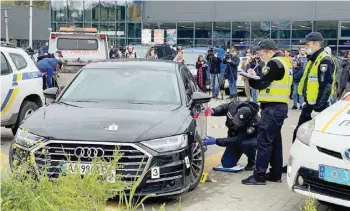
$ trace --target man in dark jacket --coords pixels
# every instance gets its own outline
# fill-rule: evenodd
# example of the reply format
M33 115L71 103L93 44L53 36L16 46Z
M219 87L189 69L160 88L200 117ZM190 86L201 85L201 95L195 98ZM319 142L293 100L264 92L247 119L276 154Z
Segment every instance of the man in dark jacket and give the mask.
M46 42L44 46L40 47L38 52L39 56L41 56L48 53L48 42Z
M229 84L230 98L237 98L237 85L236 87L237 76L238 66L240 62L240 60L238 56L235 48L231 48L230 52L227 53L224 58L223 63L226 64L225 74L225 78L228 79Z
M340 92L342 93L342 97L346 92L350 92L350 51L348 52L347 52L343 59L342 63L341 64L342 71L340 79Z
M207 116L226 116L226 125L228 129L228 133L227 138L222 138L206 137L204 140L204 145L206 146L215 144L219 146L226 147L226 149L222 157L221 162L223 168L231 168L236 166L242 154L247 155L248 159L248 163L245 170L254 170L255 163L255 159L257 144L257 139L256 139L259 116L258 117L259 106L255 103L247 101L241 102L232 100L230 103L224 104L212 109L208 108L205 112Z
M218 57L218 53L212 49L211 49L208 51L207 60L209 63L210 67L209 71L211 75L212 93L212 97L217 99L219 94L219 84L220 78L219 80L220 68L222 67L220 67L222 60Z
M301 61L301 60L295 58L292 63L293 67L293 105L292 109L298 109L297 105L299 101L299 109L301 110L304 102L304 98L302 95L298 95L298 86L301 79L303 75L304 71L304 67Z

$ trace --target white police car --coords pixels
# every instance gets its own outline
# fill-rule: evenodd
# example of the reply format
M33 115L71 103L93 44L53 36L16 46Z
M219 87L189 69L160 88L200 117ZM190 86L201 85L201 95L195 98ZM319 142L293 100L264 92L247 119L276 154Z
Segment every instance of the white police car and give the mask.
M350 115L350 92L345 97L333 105L317 115L314 119L302 125L298 130L296 139L290 150L290 155L288 163L287 180L289 189L301 194L314 197L319 200L347 207L350 207Z
M4 127L11 128L13 133L15 134L19 125L23 119L32 113L37 109L42 106L44 101L43 90L43 82L41 74L30 57L23 49L17 48L13 45L5 42L1 42L0 56L1 56L1 109L0 116L1 114L1 126Z

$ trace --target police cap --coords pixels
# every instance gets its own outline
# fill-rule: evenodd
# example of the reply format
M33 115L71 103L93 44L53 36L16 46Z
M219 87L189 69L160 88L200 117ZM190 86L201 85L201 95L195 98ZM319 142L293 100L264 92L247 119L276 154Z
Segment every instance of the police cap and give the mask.
M308 42L313 41L323 41L324 39L321 33L319 32L310 32L310 33L306 35L305 39L300 43L305 44Z
M239 127L241 127L245 125L250 118L251 120L252 114L253 116L252 110L248 107L244 106L244 107L239 108L233 119L233 122Z
M271 39L265 39L261 41L260 41L256 47L255 45L254 51L265 50L277 50L278 48L278 47L275 41Z

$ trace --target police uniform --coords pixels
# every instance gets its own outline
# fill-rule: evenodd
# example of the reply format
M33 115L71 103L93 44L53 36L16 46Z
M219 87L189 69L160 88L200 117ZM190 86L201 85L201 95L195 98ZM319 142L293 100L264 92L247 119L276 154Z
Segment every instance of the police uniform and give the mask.
M308 56L308 61L305 68L303 76L299 84L298 89L298 94L303 95L306 103L303 107L298 123L293 135L293 143L295 140L297 131L300 125L312 119L311 115L312 111L320 112L327 108L329 104L328 102L330 97L334 92L335 76L335 64L331 56L322 48ZM322 35L318 32L311 32L305 37L305 42L314 41L323 41Z
M256 167L252 176L242 180L242 183L248 185L265 185L267 180L277 182L281 181L283 161L282 142L281 130L285 119L287 118L290 92L290 88L292 80L291 71L292 66L289 60L280 53L276 53L266 64L258 75L260 76L260 80L249 79L249 83L252 88L259 90L258 100L261 104L261 119L259 124L257 137L258 145L256 163ZM263 50L272 50L277 52L277 45L272 39L267 39L259 42L259 48ZM268 174L265 174L270 163L271 168Z
M219 146L226 147L225 151L221 159L222 166L225 168L231 168L237 165L237 163L244 153L248 158L248 163L245 170L252 170L255 165L255 160L257 144L256 136L259 117L258 116L259 107L256 103L245 101L246 102L232 101L230 103L224 104L212 109L212 116L226 116L226 125L228 129L228 133L227 138L217 138L215 144Z

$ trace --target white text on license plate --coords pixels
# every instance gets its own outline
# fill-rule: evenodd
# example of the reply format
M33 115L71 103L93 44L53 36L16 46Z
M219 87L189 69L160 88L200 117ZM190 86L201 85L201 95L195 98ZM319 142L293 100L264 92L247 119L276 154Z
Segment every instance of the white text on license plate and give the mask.
M66 170L67 168L67 172L74 174L78 173L78 171L81 175L85 175L88 172L92 170L93 167L92 164L88 164L80 163L81 164L73 163L67 163ZM107 181L113 183L115 182L116 172L114 169L110 169L110 171L108 174L107 171L109 168L110 167L106 166L95 165L94 167L100 168L99 169L101 175L107 174Z

